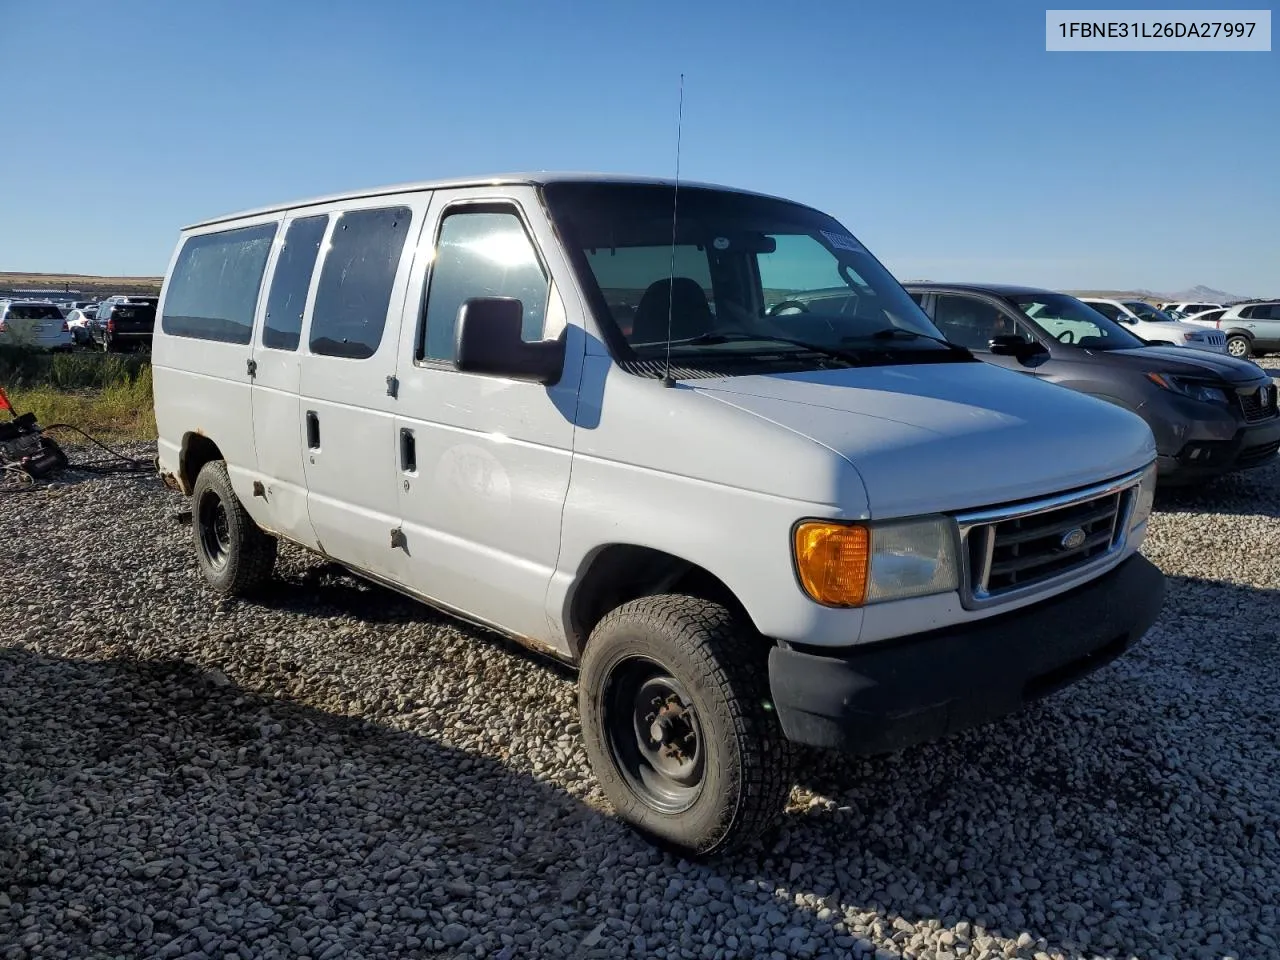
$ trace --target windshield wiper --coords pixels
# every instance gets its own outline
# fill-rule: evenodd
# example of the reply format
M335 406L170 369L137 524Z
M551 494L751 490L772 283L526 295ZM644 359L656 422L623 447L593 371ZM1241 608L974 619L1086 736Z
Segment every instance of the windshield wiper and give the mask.
M963 346L944 339L920 332L896 327L881 330L869 335L870 339L878 340L905 339L925 339L939 344L958 354L973 357L972 352ZM852 342L866 337L843 338L842 342Z
M796 339L766 334L741 334L707 333L691 338L673 342L673 346L697 346L756 341L770 343L787 344L808 351L816 353L854 365L863 364L863 359L855 352Z

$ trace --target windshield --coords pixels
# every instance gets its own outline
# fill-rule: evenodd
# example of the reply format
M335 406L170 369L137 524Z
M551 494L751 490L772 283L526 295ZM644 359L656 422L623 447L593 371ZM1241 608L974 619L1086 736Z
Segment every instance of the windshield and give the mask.
M8 313L8 319L36 320L62 319L62 315L56 306L49 304L15 304L10 306Z
M1147 322L1175 322L1173 317L1166 313L1143 301L1126 301L1125 306L1136 315Z
M1045 333L1064 343L1091 350L1109 350L1132 349L1146 346L1145 342L1132 334L1088 305L1070 296L1060 294L1047 293L1012 297L1010 301L1016 306Z
M811 208L780 200L710 188L680 188L673 248L672 188L662 184L557 183L544 188L548 206L608 336L625 357L651 359L665 356L669 325L673 356L751 359L765 354L823 352L853 363L918 362L965 359L967 354L934 340L943 336L885 268L839 222Z

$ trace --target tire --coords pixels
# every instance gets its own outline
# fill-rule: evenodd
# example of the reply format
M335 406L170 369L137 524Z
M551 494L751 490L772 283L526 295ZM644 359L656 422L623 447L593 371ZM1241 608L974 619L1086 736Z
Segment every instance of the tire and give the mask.
M210 587L218 594L231 597L251 596L270 580L278 549L277 539L262 531L250 517L233 491L224 461L216 460L205 464L199 472L192 494L192 534L197 563Z
M765 642L746 624L739 623L725 606L689 596L668 594L637 599L612 610L593 630L583 655L579 677L579 704L585 745L592 768L619 818L658 846L699 860L763 838L777 824L791 792L794 755L769 704ZM657 759L670 776L652 762L657 755L655 734L661 726L666 749L687 747L682 763L667 756ZM664 694L668 703L656 709Z
M1252 346L1248 338L1239 334L1228 336L1226 343L1227 351L1231 356L1238 358L1249 358L1252 354Z

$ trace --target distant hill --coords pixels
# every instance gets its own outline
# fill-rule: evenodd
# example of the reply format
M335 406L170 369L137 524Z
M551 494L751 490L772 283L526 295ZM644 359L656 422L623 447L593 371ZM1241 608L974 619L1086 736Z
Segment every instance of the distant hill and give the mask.
M1142 288L1126 290L1074 290L1064 291L1073 296L1113 299L1140 299L1151 303L1166 302L1193 301L1214 302L1226 304L1247 299L1248 297L1219 290L1202 285L1178 292L1168 293L1156 292Z
M1168 299L1176 301L1203 301L1223 303L1247 299L1248 297L1240 295L1229 293L1202 285L1198 285L1187 290L1176 294Z
M0 291L21 294L31 291L50 291L50 295L61 293L78 294L83 298L102 297L117 294L129 295L158 294L163 277L109 277L88 275L0 272Z

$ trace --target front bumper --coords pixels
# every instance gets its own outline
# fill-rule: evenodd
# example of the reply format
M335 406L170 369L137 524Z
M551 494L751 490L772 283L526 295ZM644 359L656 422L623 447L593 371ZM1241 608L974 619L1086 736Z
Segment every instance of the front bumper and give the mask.
M1175 454L1159 456L1157 463L1161 480L1177 484L1209 479L1234 471L1262 466L1274 460L1280 448L1280 417L1268 421L1241 427L1230 439L1190 439Z
M1098 579L1065 594L1002 615L833 655L776 647L770 653L768 667L773 704L786 736L793 742L862 754L887 753L997 719L1077 680L1114 659L1145 634L1160 612L1165 590L1164 574L1141 555L1134 556Z

